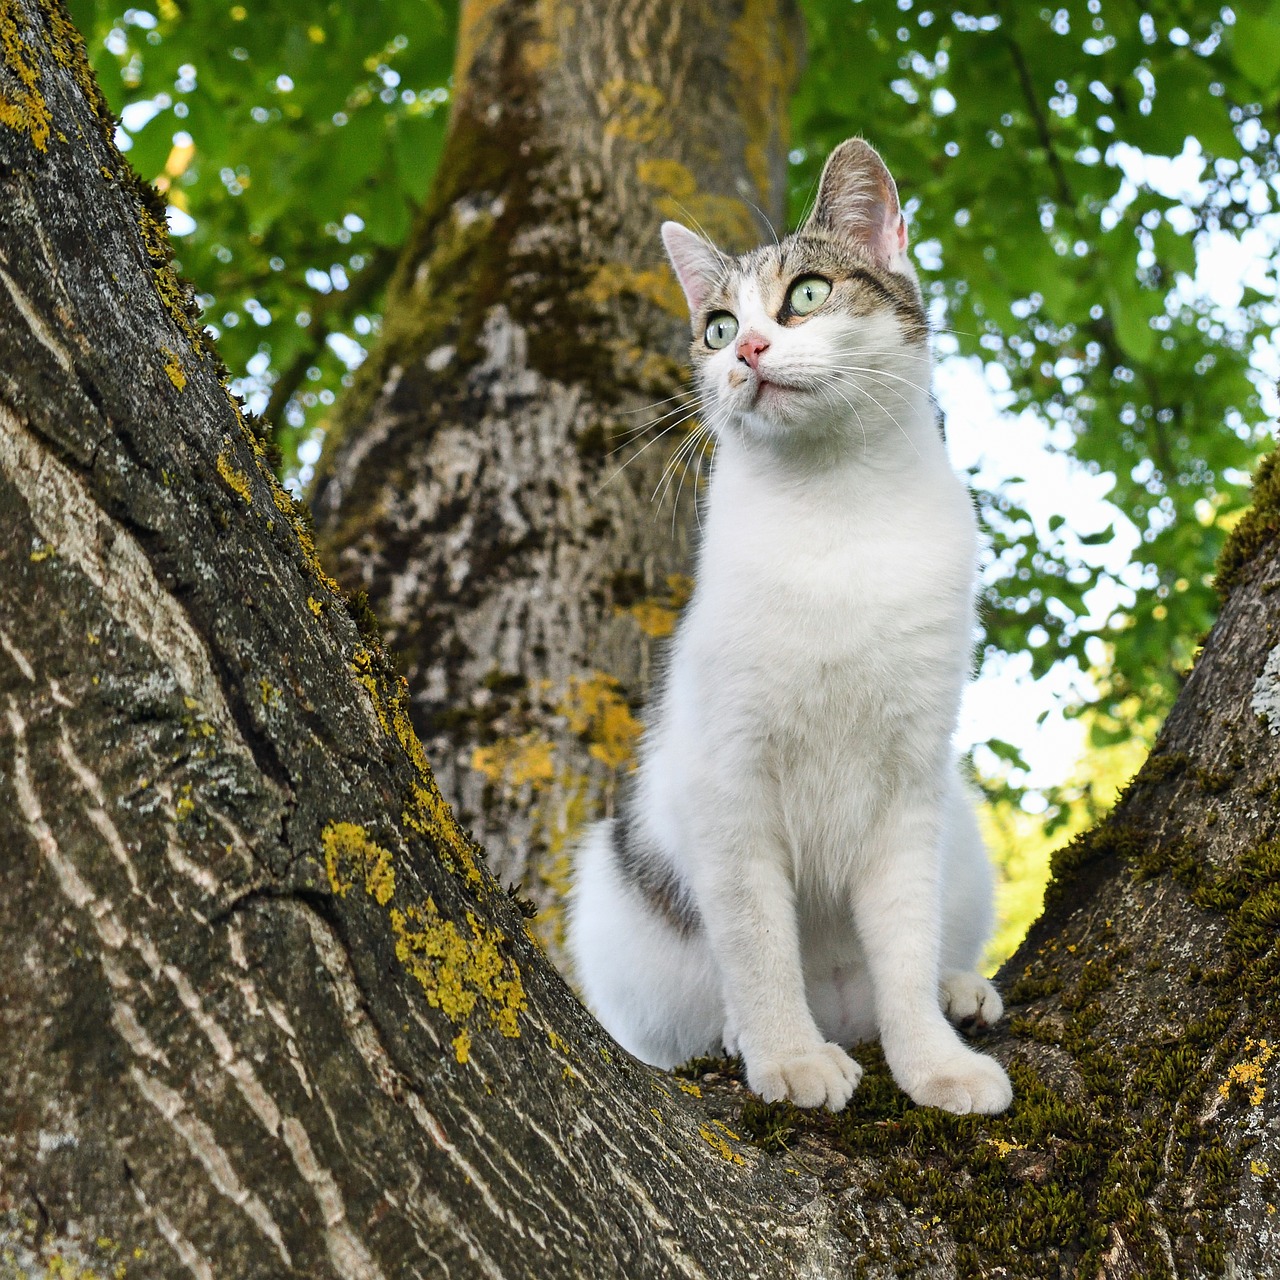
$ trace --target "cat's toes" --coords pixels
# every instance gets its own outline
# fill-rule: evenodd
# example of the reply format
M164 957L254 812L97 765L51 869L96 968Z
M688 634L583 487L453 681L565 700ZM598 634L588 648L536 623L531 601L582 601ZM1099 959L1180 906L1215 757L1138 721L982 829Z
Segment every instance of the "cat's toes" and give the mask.
M841 1110L848 1102L862 1075L862 1069L838 1045L827 1043L809 1052L783 1058L764 1059L748 1064L748 1081L752 1089L766 1101L788 1100L801 1107L810 1108L824 1106L834 1112Z
M999 993L991 982L978 974L955 971L943 975L939 989L940 1005L945 1016L956 1026L970 1025L981 1028L994 1025L1003 1015L1003 1004Z
M999 1063L985 1055L965 1051L942 1062L916 1086L906 1090L918 1105L935 1107L957 1114L979 1113L992 1114L1004 1111L1012 1102L1012 1089L1007 1075Z

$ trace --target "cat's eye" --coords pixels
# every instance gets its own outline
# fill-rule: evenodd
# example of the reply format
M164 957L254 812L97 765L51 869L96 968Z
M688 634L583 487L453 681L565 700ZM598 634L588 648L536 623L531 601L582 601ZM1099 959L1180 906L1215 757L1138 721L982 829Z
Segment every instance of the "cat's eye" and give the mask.
M817 309L830 295L832 286L829 281L819 276L807 276L800 279L792 286L789 296L790 309L797 315L805 315Z
M705 339L707 346L713 349L721 349L729 345L738 332L738 323L735 317L727 312L716 312L709 318L705 333Z

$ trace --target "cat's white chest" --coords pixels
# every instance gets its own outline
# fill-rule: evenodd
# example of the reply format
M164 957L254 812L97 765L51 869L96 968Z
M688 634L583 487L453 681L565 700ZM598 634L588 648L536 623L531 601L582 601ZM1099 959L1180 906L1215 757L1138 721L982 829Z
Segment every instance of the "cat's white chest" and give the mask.
M695 601L688 620L687 653L709 675L716 670L731 681L754 678L763 692L774 685L805 701L836 693L846 700L858 691L872 699L902 691L922 675L921 665L949 673L966 665L970 641L975 534L972 507L959 481L943 468L935 468L911 491L832 483L773 490L755 477L730 475L712 498L720 505L709 522Z
M814 493L749 483L722 483L711 498L724 506L710 513L695 596L676 636L657 769L675 796L723 795L727 803L756 807L794 851L839 849L852 853L849 832L868 830L888 791L932 766L949 767L949 743L972 638L973 514L964 490L949 472L938 471L930 492L842 494L838 486L817 486ZM807 869L820 879L836 873L825 856Z

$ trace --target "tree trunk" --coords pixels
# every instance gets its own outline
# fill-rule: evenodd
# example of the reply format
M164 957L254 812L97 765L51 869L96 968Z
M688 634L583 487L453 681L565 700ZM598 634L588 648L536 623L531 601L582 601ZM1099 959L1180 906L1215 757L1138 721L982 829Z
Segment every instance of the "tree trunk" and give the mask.
M360 632L316 562L304 522L272 478L172 275L158 210L111 145L111 122L62 10L36 0L0 0L0 1274L238 1277L1026 1275L1274 1275L1280 1141L1277 778L1280 482L1271 467L1225 561L1232 594L1151 760L1113 818L1062 856L1046 915L1006 971L1010 1024L985 1045L1012 1069L1017 1095L1007 1116L959 1119L909 1106L875 1061L845 1115L834 1118L752 1103L727 1065L690 1082L640 1066L612 1045L567 992L442 801L407 718L407 695L374 638Z
M700 225L723 244L745 250L781 223L785 206L786 106L795 77L799 28L790 0L734 0L713 5L654 0L614 4L477 3L463 4L450 131L435 186L390 286L383 337L339 411L313 501L321 547L345 587L365 590L409 679L412 716L445 793L487 849L500 880L520 883L542 910L533 927L558 957L569 842L583 820L609 808L616 779L629 765L656 641L669 633L689 589L689 530L701 447L687 419L662 437L662 423L678 420L688 322L684 299L665 264L657 229L665 216Z

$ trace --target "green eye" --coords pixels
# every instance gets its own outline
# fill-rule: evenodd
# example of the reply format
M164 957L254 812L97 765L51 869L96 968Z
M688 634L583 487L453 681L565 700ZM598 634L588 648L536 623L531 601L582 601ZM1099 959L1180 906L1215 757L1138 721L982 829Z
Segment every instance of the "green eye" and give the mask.
M820 276L806 276L797 281L792 287L789 296L789 301L792 311L799 315L805 315L817 309L830 296L832 285Z
M713 349L721 349L729 345L738 332L738 323L735 317L727 312L717 312L710 317L705 333L705 339L708 346Z

